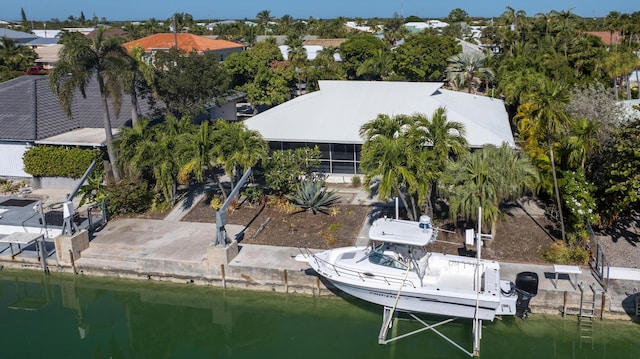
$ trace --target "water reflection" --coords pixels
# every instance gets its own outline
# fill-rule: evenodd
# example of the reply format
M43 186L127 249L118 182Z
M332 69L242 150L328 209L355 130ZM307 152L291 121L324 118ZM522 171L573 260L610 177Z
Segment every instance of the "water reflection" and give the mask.
M431 332L425 332L384 346L377 344L382 312L381 308L357 300L334 297L315 298L304 296L242 291L224 291L215 288L187 285L56 275L44 276L39 273L10 272L0 272L0 335L3 345L3 358L25 357L78 358L313 358L466 358L466 355ZM533 358L635 358L640 347L640 325L627 322L594 322L592 338L581 338L578 323L574 318L547 317L534 315L527 320L508 318L485 324L481 349L482 358L516 356L520 359ZM455 322L438 329L465 347L471 349L471 326L469 322ZM393 329L398 334L418 329L419 323L400 320Z

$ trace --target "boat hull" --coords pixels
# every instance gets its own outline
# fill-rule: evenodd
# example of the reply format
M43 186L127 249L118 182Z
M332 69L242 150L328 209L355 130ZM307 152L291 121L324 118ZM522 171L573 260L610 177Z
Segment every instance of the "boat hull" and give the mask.
M482 290L476 291L477 284L475 274L478 262L465 257L437 254L430 254L429 270L423 278L419 278L415 272L379 265L368 260L368 253L366 247L349 247L330 250L308 255L304 258L318 274L330 282L337 288L348 294L369 302L403 311L461 318L478 318L482 320L493 320L496 315L514 315L516 311L516 295L504 295L502 285L509 286L509 281L500 281L498 263L491 261L481 261L480 265L484 272Z
M395 306L396 310L445 316L463 318L474 318L477 310L477 317L482 320L493 320L496 314L496 307L477 307L470 303L464 303L454 302L455 298L450 298L442 296L414 295L400 293L396 303L397 291L375 289L368 287L363 287L331 280L330 281L335 287L350 295L372 303L391 308Z

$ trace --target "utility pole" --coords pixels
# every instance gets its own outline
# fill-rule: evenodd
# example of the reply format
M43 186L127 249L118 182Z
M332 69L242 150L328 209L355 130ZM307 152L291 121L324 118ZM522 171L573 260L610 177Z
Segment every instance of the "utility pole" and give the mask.
M176 16L174 13L173 22L174 40L175 46L177 51L179 49L178 44L177 29L177 25Z

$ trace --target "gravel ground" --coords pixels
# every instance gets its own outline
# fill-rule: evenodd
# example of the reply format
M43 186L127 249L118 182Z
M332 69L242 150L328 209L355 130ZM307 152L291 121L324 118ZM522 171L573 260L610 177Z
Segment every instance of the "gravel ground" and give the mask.
M604 251L605 257L611 266L620 267L635 268L640 269L640 217L635 217L628 220L622 221L599 237L600 243Z

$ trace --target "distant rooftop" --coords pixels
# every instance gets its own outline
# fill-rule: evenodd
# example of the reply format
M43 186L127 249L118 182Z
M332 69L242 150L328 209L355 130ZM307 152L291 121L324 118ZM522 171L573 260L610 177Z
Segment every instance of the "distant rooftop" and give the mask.
M162 50L168 50L176 46L176 37L177 39L178 47L182 50L189 53L193 51L200 52L237 48L243 48L244 45L225 40L213 39L188 33L162 33L152 35L136 40L122 44L129 51L136 45L142 46L145 51Z

